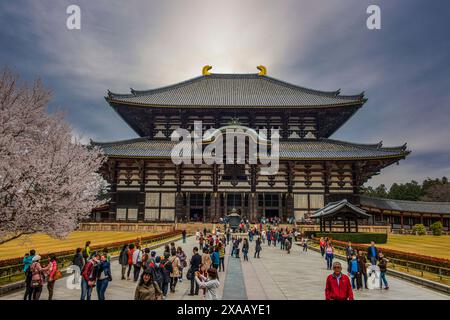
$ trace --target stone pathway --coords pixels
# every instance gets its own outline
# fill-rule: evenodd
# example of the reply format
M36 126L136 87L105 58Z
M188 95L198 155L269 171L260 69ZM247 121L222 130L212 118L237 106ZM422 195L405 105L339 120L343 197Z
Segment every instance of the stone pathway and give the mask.
M225 258L225 272L220 272L219 277L221 284L218 295L225 300L242 300L251 299L271 300L278 299L282 300L289 299L306 300L310 299L323 300L324 294L325 280L330 271L326 270L326 263L319 253L313 251L303 252L301 247L294 245L290 255L285 251L280 250L279 246L275 247L264 244L261 253L261 258L253 258L254 250L254 242L250 244L249 261L243 261L243 254L240 259L229 256L229 245ZM392 277L388 277L390 290L368 290L355 292L355 299L360 300L376 299L399 300L414 299L418 300L441 299L450 299L450 296ZM132 280L120 280L121 267L115 259L112 263L113 280L106 291L106 298L110 300L120 299L125 300L133 299L136 285ZM80 291L75 289L67 289L65 278L56 282L54 300L77 300L80 296ZM168 300L203 300L202 296L189 296L190 282L184 278L183 282L177 284L176 292L168 295ZM189 259L192 254L192 248L198 245L194 237L190 237L184 245L181 240L176 242L176 246L182 246ZM23 298L23 290L4 296L0 296L0 300L17 300ZM41 299L47 299L48 293L44 287ZM95 290L92 295L93 300L98 299ZM162 254L163 248L159 248L156 254ZM342 266L346 267L346 261Z

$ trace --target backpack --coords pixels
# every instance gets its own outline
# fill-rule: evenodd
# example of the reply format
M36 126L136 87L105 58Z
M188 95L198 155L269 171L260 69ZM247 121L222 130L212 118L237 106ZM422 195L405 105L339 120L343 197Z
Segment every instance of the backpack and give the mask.
M172 263L168 260L163 264L161 263L162 268L170 272L171 273L173 272L173 268Z

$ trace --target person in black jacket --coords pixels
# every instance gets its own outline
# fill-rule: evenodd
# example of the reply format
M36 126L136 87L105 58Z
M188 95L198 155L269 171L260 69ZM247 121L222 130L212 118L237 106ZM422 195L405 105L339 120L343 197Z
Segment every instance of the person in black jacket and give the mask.
M202 261L202 257L198 254L198 247L194 247L193 250L193 256L191 257L190 264L190 268L192 272L193 275L197 271L199 271L200 265ZM191 281L190 292L189 296L198 295L199 293L199 285L196 283L194 275L190 281ZM194 283L195 285L195 293L194 290Z
M124 245L121 250L120 254L119 255L119 263L121 266L122 271L121 272L122 276L121 279L124 280L125 280L125 272L128 266L128 245Z

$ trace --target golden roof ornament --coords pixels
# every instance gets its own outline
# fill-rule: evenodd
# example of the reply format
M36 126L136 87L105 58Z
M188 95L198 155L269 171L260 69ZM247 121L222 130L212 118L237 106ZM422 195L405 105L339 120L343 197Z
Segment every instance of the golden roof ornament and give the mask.
M202 75L205 76L212 74L208 71L212 69L212 66L208 65L205 65L202 69Z
M257 69L261 71L257 74L260 76L266 76L267 74L267 68L264 66L261 65L257 66Z

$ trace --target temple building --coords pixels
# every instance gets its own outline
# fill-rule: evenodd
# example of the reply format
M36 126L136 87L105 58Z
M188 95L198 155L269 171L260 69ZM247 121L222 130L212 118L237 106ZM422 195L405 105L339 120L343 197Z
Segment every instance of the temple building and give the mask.
M135 132L139 137L135 139L111 142L91 142L101 148L109 158L101 172L110 184L111 200L107 211L98 216L100 220L141 222L193 220L216 221L234 208L242 215L254 221L260 217L279 217L285 220L289 217L294 217L299 221L306 221L312 213L329 203L346 199L355 206L360 204L359 189L366 181L385 167L404 159L409 153L405 145L394 147L384 147L381 143L365 144L334 140L330 138L367 100L363 93L355 95L342 95L339 91L322 91L305 88L268 76L265 67L259 66L259 73L249 74L224 74L210 73L211 66L205 66L201 76L168 86L144 91L131 89L130 94L118 94L107 91L106 101ZM233 128L236 124L256 131L263 129L279 129L279 171L272 175L262 175L260 165L248 163L240 164L173 164L171 157L171 150L177 142L171 140L172 132L178 128L192 130L196 121L202 121L203 131L208 129Z

